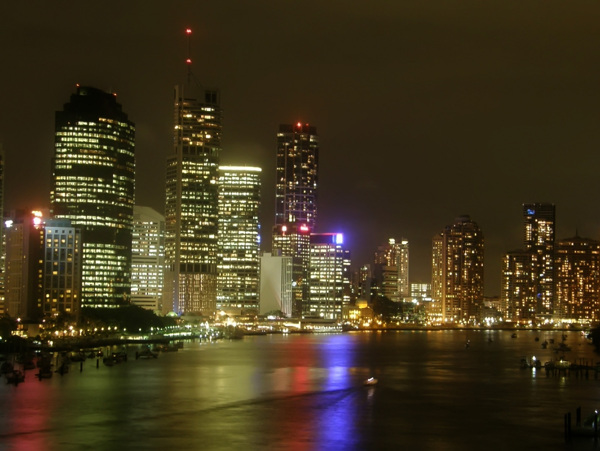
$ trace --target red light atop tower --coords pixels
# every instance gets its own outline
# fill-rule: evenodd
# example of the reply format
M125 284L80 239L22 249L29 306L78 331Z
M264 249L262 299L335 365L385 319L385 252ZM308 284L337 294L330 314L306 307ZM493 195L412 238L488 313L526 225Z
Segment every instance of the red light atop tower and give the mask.
M186 61L187 64L191 64L192 63L191 58L187 58Z
M190 35L192 32L193 31L189 28L187 28L186 31L185 31L187 35Z

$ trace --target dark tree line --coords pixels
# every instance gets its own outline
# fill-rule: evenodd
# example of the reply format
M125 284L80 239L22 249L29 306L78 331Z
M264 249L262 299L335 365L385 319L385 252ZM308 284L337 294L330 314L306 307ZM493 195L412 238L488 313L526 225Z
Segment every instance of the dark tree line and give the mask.
M153 328L163 328L175 325L175 319L170 317L164 317L158 316L151 311L135 305L128 305L123 307L102 309L96 308L82 308L81 317L82 327L116 327L120 330L126 329L128 331L133 333L140 332L148 332Z

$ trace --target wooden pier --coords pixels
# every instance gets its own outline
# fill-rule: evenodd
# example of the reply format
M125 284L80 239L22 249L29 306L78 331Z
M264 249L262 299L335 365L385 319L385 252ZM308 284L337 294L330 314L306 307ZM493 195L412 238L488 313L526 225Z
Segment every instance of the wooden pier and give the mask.
M572 426L572 421L571 412L566 413L564 416L564 434L566 442L570 442L575 438L593 438L594 443L598 444L599 430L598 422L600 417L597 409L582 422L581 411L581 407L577 407L576 414L575 427Z

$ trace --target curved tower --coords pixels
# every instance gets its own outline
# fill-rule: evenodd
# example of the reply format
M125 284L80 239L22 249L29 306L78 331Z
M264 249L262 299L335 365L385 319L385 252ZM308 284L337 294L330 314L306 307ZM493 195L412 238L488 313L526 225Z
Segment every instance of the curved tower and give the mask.
M69 219L73 227L82 228L83 253L82 274L82 306L97 307L114 307L128 301L130 296L130 278L135 166L134 146L135 128L116 100L116 94L108 93L95 88L78 86L62 110L55 114L55 152L52 164L51 206L55 219Z

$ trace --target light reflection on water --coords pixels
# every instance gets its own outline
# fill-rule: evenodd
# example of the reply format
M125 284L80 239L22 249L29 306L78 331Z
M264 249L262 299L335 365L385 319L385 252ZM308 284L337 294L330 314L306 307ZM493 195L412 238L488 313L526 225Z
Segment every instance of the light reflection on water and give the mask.
M544 362L558 357L552 349L542 350L539 342L552 333L519 332L517 339L503 331L406 331L320 335L262 336L212 343L189 342L180 352L161 354L157 360L133 360L113 367L97 366L95 360L87 360L81 373L74 364L69 374L38 382L30 371L25 382L17 387L0 384L0 448L45 450L92 449L285 449L298 450L343 449L427 449L444 450L529 448L564 449L563 414L580 406L585 414L600 406L600 382L593 375L547 376L544 369L535 371L520 369L520 358L535 355ZM567 357L573 362L600 360L583 336L569 332L567 343L573 348ZM377 387L363 387L363 381L373 375L381 381ZM590 441L568 446L568 449L595 449ZM130 348L130 358L135 354L135 348Z

